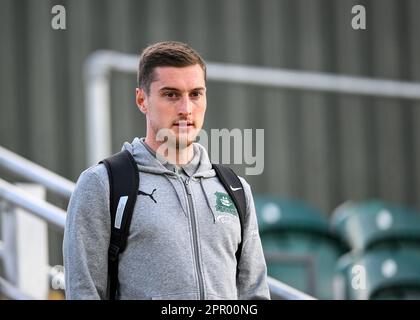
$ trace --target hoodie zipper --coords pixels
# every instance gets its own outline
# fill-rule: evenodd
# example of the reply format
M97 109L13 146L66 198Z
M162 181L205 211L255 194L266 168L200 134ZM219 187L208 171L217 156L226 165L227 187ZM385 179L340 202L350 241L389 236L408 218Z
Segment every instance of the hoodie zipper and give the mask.
M192 194L189 183L191 178L187 178L184 180L181 178L183 180L187 195L188 208L189 212L189 216L191 217L191 221L193 232L193 237L194 253L198 278L199 286L199 292L200 294L199 298L200 300L204 299L204 288L201 267L199 261L198 244L198 240L197 225L194 210L192 198Z

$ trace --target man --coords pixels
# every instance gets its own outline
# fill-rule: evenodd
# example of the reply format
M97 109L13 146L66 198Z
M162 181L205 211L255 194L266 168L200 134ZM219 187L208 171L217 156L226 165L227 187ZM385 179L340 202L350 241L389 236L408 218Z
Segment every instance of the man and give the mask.
M246 197L247 208L241 238L241 226L237 212L223 186L217 177L204 147L194 141L202 127L206 108L205 63L195 50L182 43L176 42L161 42L150 46L143 51L139 64L136 102L141 112L145 114L147 123L146 137L124 144L123 148L132 154L138 167L140 178L139 193L132 217L126 249L120 254L118 275L119 283L117 298L122 299L269 299L265 261L259 236L253 199L249 185L241 178ZM66 298L71 299L107 299L109 287L107 263L110 237L109 181L105 165L99 164L88 169L82 173L69 203L63 248L66 280ZM243 243L240 261L235 258L239 243Z

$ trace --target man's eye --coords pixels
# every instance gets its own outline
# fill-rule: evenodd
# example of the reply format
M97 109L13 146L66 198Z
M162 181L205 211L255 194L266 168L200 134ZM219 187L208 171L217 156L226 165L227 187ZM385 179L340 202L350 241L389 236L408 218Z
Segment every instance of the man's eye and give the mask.
M201 92L197 91L195 91L191 93L191 96L195 97L199 97L201 94Z
M173 98L176 97L176 94L172 92L168 92L163 95L169 98Z

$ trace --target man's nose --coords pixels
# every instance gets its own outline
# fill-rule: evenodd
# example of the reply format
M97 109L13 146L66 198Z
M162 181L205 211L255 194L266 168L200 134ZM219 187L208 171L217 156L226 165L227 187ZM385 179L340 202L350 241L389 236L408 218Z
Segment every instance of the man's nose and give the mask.
M187 115L191 114L192 110L192 103L189 97L190 96L185 96L181 99L180 104L178 110L179 114L182 115Z

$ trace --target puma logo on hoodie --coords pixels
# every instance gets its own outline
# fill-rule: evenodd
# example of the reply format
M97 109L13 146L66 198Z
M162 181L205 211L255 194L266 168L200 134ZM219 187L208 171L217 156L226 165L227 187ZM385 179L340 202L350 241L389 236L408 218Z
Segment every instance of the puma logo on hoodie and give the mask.
M143 195L148 196L156 203L158 202L154 199L153 194L156 190L157 189L153 189L152 193L150 194L144 192L140 190L138 191L138 195Z

